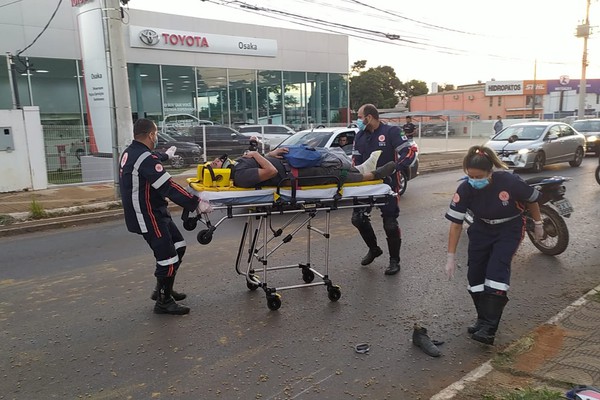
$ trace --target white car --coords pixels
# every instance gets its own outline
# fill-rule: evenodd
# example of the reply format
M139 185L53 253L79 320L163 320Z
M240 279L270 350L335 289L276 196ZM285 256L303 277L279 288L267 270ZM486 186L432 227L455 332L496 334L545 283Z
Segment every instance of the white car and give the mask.
M274 148L296 132L294 130L285 125L270 125L241 125L236 129L243 135L249 137L256 136L260 142L264 142L266 148Z

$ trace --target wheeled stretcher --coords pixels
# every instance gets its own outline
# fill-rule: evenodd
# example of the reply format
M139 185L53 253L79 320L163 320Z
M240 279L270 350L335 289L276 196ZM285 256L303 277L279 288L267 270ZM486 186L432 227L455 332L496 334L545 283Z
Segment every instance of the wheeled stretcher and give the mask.
M196 229L198 220L207 227L196 234L198 242L205 245L210 243L214 232L225 220L233 218L246 218L236 258L235 269L238 274L245 276L247 288L251 290L262 288L266 295L268 309L277 310L281 305L281 297L278 291L313 286L325 285L330 301L337 301L341 296L340 287L333 284L329 276L330 213L334 210L360 208L370 208L384 205L395 194L388 185L379 180L341 185L337 184L302 187L298 185L299 181L282 181L278 187L265 187L258 189L243 189L230 186L217 186L212 182L201 181L197 178L188 178L188 190L201 198L201 206L194 216L185 211L182 216L184 229L191 231ZM295 235L306 227L306 261L294 264L273 266L269 265L269 257L286 244L290 243ZM267 276L274 270L301 269L303 283L284 286L271 286ZM319 272L311 261L311 239L314 233L324 238L325 255L323 272ZM272 217L277 215L290 216L280 228L274 229ZM216 210L224 210L224 215L215 224L210 221L209 214ZM314 226L314 218L320 213L325 213L324 227L320 229ZM315 276L319 276L319 282L314 282ZM255 268L255 262L263 266ZM284 235L284 229L290 232Z

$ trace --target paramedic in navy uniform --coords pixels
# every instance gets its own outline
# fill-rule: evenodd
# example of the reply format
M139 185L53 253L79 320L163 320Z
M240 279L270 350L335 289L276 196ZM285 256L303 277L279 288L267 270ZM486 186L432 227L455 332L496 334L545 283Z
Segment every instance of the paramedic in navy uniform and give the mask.
M158 283L151 299L156 300L154 313L180 315L189 313L190 308L175 303L184 299L186 295L173 290L174 279L186 249L185 240L172 220L167 208L168 198L188 211L193 211L197 208L199 201L198 197L191 195L182 187L172 180L170 174L164 170L160 160L172 155L168 153L165 155L152 152L158 141L157 126L149 119L138 119L134 125L134 139L121 156L120 165L120 189L126 224L128 231L142 235L153 251L156 260L155 275Z
M506 169L493 150L482 146L472 146L463 160L463 168L468 177L458 186L445 217L451 221L448 242L448 257L445 270L449 278L453 276L456 266L455 255L467 209L473 213L473 222L467 231L469 239L468 252L468 291L472 298L477 314L477 322L468 328L472 339L487 344L493 344L504 307L508 301L507 292L509 290L512 259L523 238L525 226L525 220L522 214L527 206L534 220L535 238L539 241L543 236L543 226L537 201L540 193L517 176L505 171L493 171L493 167Z
M381 150L377 165L381 166L393 160L397 166L396 171L411 164L416 156L415 150L412 145L396 126L384 124L379 121L379 112L373 104L365 104L359 108L357 122L359 130L354 139L353 158L353 164L358 165L370 157L371 153ZM385 275L394 275L400 271L400 258L401 234L398 222L399 212L398 198L393 196L388 203L380 208L384 230L386 234L389 256L389 265L385 271ZM369 215L366 209L354 209L351 221L358 230L368 248L368 252L361 260L361 265L367 265L373 262L375 258L383 254L382 250L378 245L377 238L371 224ZM399 187L399 171L383 179L396 192Z

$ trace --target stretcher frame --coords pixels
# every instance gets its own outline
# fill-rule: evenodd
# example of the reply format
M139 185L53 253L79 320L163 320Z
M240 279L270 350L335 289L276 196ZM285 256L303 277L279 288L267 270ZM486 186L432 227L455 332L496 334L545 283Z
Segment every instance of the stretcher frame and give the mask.
M205 245L211 242L213 233L224 221L234 218L246 218L237 253L235 265L236 273L245 277L247 288L252 291L262 288L266 296L267 305L270 310L278 310L281 305L281 296L278 291L317 286L325 286L329 300L335 302L341 297L341 288L333 283L329 276L330 228L330 213L335 210L365 208L370 210L374 207L382 206L397 195L390 189L386 194L379 194L344 197L343 188L338 181L336 193L331 197L298 200L296 186L291 187L291 197L281 196L283 187L279 186L274 191L274 200L269 202L261 202L249 204L230 204L211 207L212 210L223 210L227 213L215 223L211 222L209 212L196 212L195 217L184 211L182 215L185 229L191 231L195 229L199 220L207 229L200 230L197 235L198 242ZM306 228L306 255L305 262L283 265L269 265L269 257L294 238L303 228ZM301 269L303 283L280 286L270 286L269 275L276 270ZM325 254L323 272L319 271L311 261L311 244L312 234L316 234L324 238ZM280 228L274 230L272 217L277 215L286 215L290 217ZM324 227L320 229L313 225L314 218L321 213L325 213ZM291 231L281 238L286 229ZM261 265L255 269L255 262ZM235 213L241 209L246 212ZM316 277L320 278L317 282L313 281Z

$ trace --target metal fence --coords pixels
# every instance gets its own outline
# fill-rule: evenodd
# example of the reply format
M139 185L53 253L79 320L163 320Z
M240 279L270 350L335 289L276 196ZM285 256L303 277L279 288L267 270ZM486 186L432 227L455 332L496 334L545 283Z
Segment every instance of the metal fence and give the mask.
M89 154L89 135L87 127L78 125L43 125L44 142L48 177L49 184L82 183L81 157Z

